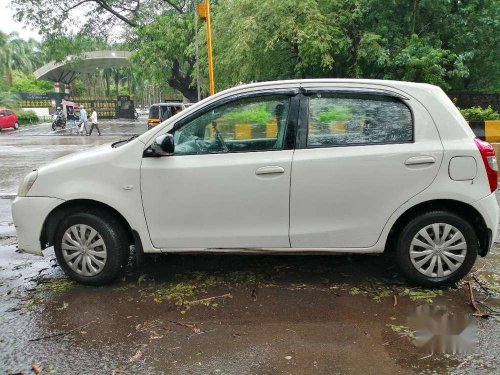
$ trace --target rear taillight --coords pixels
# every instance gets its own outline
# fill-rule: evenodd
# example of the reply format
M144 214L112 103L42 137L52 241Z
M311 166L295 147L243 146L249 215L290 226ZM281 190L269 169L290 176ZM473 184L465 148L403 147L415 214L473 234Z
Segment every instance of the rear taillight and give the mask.
M476 137L474 140L480 152L487 174L491 192L497 191L498 181L498 167L496 158L495 151L492 145Z

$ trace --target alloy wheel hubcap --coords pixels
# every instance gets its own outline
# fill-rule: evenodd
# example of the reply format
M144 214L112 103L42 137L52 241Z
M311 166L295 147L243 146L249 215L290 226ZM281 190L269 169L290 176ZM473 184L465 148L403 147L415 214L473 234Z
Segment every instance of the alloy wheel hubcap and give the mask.
M433 223L419 230L412 240L410 248L410 258L413 265L418 271L426 276L434 278L448 276L457 270L463 263L465 259L467 251L467 243L462 233L455 227L446 223Z
M106 264L107 254L106 246L102 237L94 228L84 224L77 224L68 228L64 234L61 245L63 256L68 266L77 273L84 276L94 276L101 272Z

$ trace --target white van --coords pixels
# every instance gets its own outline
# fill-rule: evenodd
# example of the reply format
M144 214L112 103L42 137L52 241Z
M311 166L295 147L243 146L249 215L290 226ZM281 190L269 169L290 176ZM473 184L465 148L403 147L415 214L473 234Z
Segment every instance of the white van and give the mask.
M323 79L268 82L240 86L218 93L179 113L137 138L106 145L59 159L27 175L13 204L13 213L20 250L39 255L47 247L53 245L60 265L71 278L86 284L101 285L117 277L127 261L132 243L142 253L230 252L235 253L373 253L392 252L403 274L412 282L431 287L455 282L468 273L478 254L485 257L496 237L499 215L495 192L497 188L497 164L492 146L476 138L463 117L440 88L426 84L376 80Z

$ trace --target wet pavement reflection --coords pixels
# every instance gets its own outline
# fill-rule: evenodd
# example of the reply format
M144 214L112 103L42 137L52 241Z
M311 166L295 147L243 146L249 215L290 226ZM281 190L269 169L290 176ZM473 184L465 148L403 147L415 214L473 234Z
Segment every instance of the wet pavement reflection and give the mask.
M52 249L46 250L44 258L18 253L10 206L17 184L25 172L62 155L95 146L106 137L30 136L5 136L0 134L0 177L0 308L0 373L29 373L41 367L43 374L159 374L168 373L191 374L438 374L492 374L500 368L499 348L500 244L489 257L479 259L472 274L454 288L430 290L409 286L399 276L388 256L301 256L171 255L148 259L144 265L137 267L132 257L123 278L106 287L89 287L78 285L68 280L57 265ZM453 355L452 348L446 348L447 353L432 352L414 345L417 327L412 326L412 316L438 307L455 319L469 318L477 327L475 350ZM474 310L470 305L469 281L481 312L489 315L482 318L473 315ZM105 141L110 142L118 137L107 136Z

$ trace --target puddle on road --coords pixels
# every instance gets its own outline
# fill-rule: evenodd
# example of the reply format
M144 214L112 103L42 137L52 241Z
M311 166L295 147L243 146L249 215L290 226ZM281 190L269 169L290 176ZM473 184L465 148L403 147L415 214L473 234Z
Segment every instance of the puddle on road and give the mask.
M0 291L1 295L0 322L0 367L8 372L29 372L32 362L39 364L49 373L106 373L192 373L196 374L219 373L259 374L350 373L384 374L407 373L490 373L498 367L498 323L493 319L475 319L479 327L479 341L476 353L469 355L429 355L413 346L407 320L419 305L444 306L450 313L472 315L468 293L464 284L455 289L429 291L410 287L394 276L394 268L380 256L233 256L229 255L189 256L164 256L135 271L131 266L122 280L105 287L85 287L67 280L55 263L50 249L44 259L15 253L15 245L2 243L0 250ZM489 261L481 260L477 267L494 268ZM498 300L491 296L487 305ZM478 290L477 299L485 296Z

